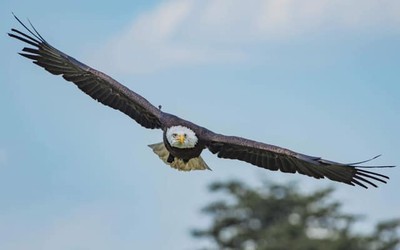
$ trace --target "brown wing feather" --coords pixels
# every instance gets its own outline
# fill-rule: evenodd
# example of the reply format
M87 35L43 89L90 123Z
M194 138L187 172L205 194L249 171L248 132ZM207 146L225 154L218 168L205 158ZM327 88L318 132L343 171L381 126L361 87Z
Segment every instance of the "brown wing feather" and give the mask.
M283 148L238 137L215 134L210 131L203 136L207 141L207 147L213 154L217 154L219 158L235 159L247 162L266 169L291 173L298 173L319 179L325 177L334 181L341 182L351 185L358 185L367 188L367 185L378 187L373 181L385 183L390 178L384 175L361 169L364 166L356 166L356 164L344 164L325 160L319 157L314 157L302 154ZM394 166L374 166L371 168L390 167Z
M24 24L16 17L17 21L31 34L29 35L18 30L14 29L8 35L24 42L34 47L34 48L25 47L20 55L30 59L36 64L42 67L49 72L56 75L61 75L66 80L74 83L80 89L94 99L105 105L118 110L124 113L146 128L161 128L160 116L162 112L141 96L132 91L109 76L90 67L69 56L55 48L45 41L31 24L33 31Z

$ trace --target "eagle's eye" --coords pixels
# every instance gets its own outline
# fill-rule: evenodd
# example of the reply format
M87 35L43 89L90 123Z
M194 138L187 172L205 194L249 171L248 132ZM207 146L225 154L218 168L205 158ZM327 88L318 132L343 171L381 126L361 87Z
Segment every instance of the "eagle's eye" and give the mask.
M187 136L186 132L184 135L185 139Z
M177 137L177 133L173 133L172 135L174 138Z

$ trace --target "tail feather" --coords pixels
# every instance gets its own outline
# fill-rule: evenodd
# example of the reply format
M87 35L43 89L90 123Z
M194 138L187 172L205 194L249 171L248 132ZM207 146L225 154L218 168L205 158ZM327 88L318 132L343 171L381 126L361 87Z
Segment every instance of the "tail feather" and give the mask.
M153 151L153 152L159 156L159 157L163 162L171 167L180 171L202 170L207 170L205 169L211 170L205 162L201 157L201 156L194 158L191 159L187 162L186 163L182 160L175 157L174 161L170 164L167 160L169 155L169 151L166 148L163 142L159 143L148 145Z

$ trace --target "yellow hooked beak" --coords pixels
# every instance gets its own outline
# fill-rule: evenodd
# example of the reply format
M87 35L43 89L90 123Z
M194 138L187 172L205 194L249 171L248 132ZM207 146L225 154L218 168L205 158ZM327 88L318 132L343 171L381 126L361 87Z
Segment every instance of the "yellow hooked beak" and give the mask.
M178 140L180 144L184 144L185 138L186 137L182 134L180 134L177 136L177 140Z

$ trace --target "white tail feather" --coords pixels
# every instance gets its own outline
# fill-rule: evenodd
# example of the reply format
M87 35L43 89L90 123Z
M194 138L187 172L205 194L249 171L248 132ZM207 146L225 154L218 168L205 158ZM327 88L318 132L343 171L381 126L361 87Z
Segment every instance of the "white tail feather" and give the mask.
M156 155L157 154L162 161L171 167L180 171L202 170L207 170L205 169L211 170L205 162L199 155L199 157L190 159L189 161L185 163L184 161L175 157L174 161L170 164L167 160L169 156L169 152L166 148L163 142L162 142L160 143L159 143L148 145L153 151Z

